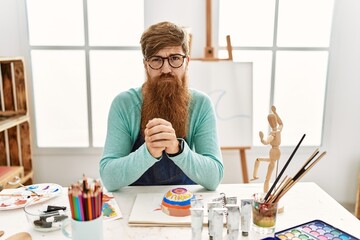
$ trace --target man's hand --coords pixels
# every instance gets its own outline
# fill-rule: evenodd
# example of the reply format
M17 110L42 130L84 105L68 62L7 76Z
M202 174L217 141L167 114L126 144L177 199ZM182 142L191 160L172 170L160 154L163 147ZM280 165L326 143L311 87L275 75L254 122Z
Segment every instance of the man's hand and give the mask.
M177 139L175 131L173 128L171 123L163 119L159 118L155 118L150 120L146 126L146 128L144 132L146 145L148 150L153 157L157 158L161 157L162 153L164 150L169 154L175 154L179 152L179 142Z

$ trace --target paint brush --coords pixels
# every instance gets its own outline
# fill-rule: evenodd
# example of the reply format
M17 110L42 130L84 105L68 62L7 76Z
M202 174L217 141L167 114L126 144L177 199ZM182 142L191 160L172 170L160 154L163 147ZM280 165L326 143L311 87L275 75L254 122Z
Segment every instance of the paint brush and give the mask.
M31 192L37 196L40 197L40 195L28 187L27 187L20 182L18 184L26 189L26 190Z
M299 147L306 135L307 134L304 134L297 145L296 146L286 163L282 169L280 173L271 187L267 193L264 199L266 202L269 197L271 193L275 187L277 183L280 179L290 162L295 154Z
M277 197L289 183L291 180L292 182L292 178L291 178L287 176L285 176L285 177L279 185L274 191L274 194L270 195L270 196L266 202L275 202L275 200Z
M288 178L285 183L283 183L285 179L284 179L280 185L274 192L274 193L271 198L268 199L268 202L276 202L280 195L281 196L282 196L284 191L287 191L289 188L300 175L304 172L306 167L314 158L319 152L319 151L317 148L308 159L302 167L296 174L293 178Z
M293 178L295 180L305 171L307 167L319 152L319 151L317 148L308 159L302 167Z
M279 187L280 190L276 191L270 199L268 199L268 202L274 203L279 201L281 197L282 197L299 181L326 153L327 152L324 152L319 156L312 162L312 161L319 152L317 148L315 151L308 159L302 167L296 174L293 178L289 178L286 182Z
M289 191L297 182L301 180L306 173L313 167L314 167L314 165L320 161L322 157L327 153L325 152L321 153L310 165L310 166L303 171L299 175L296 179L294 177L293 180L284 190L275 200L275 201L279 201L281 197L285 195L285 193Z
M36 196L41 197L44 195L34 194L27 195L25 194L10 194L10 193L8 194L4 193L0 193L0 196L16 197L27 197Z

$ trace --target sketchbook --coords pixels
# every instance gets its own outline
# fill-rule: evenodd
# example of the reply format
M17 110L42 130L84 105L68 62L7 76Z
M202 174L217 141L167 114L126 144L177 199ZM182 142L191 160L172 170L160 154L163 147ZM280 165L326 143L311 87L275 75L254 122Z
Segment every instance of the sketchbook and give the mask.
M182 217L178 217L170 216L161 211L161 204L164 194L160 193L142 193L137 195L134 202L132 210L130 214L128 224L134 226L190 226L191 224L191 216ZM207 202L211 201L215 198L219 198L219 193L214 192L212 193L194 193L198 197L202 197L204 204L204 224L207 223Z

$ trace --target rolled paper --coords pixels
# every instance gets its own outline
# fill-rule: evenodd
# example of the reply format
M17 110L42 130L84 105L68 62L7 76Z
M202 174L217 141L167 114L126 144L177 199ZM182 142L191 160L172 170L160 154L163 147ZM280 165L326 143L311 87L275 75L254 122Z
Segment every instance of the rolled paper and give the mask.
M252 199L242 199L241 202L241 226L242 236L248 236L248 233L250 229L251 213Z
M227 233L228 237L226 238L229 240L237 240L239 235L240 214L240 209L238 205L234 204L228 204L226 205L227 213L228 213L226 217L227 219Z
M208 227L209 239L212 240L214 235L213 230L213 208L221 208L223 207L223 203L221 202L209 202L207 203L208 209Z
M191 220L192 240L201 240L202 238L203 223L204 215L204 208L190 208L191 214Z
M223 232L224 219L224 215L226 210L226 208L214 208L212 209L213 213L213 240L222 240Z

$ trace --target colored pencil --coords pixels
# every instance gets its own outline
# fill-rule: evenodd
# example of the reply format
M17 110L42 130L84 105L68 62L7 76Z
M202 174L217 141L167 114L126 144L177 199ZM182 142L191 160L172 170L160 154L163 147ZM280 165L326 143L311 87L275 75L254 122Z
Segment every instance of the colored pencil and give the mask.
M98 218L102 213L102 187L100 181L95 181L91 184L89 184L88 179L83 175L83 180L73 184L68 189L68 195L73 219L80 221L89 221Z
M88 205L89 219L89 220L94 219L93 216L92 206L91 202L91 198L90 193L87 197Z
M74 205L73 203L72 196L71 187L68 187L68 196L70 207L71 212L72 216L73 219L75 215L74 209Z

